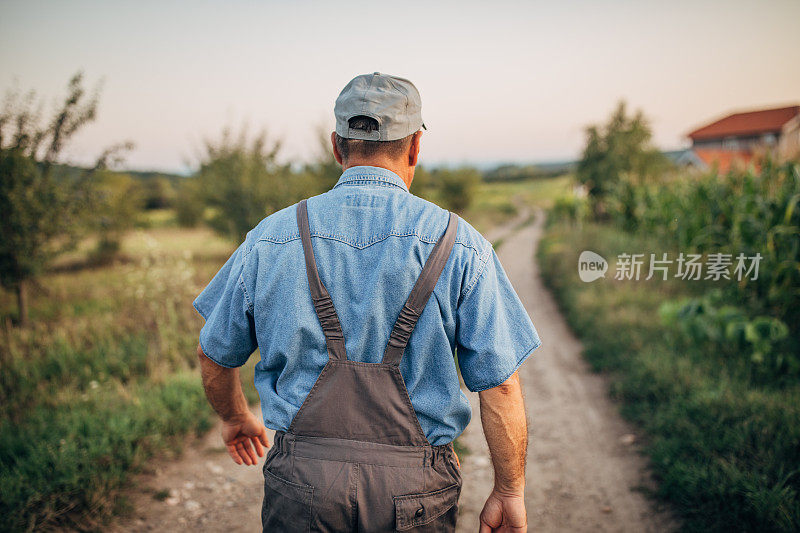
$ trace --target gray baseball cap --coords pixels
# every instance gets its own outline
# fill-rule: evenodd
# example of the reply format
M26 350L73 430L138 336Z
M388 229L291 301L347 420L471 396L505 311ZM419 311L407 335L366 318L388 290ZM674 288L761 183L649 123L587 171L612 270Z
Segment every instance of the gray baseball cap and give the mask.
M335 103L336 133L343 138L379 141L390 141L404 138L425 127L421 115L421 99L417 88L407 79L380 73L375 73L356 76L342 90ZM357 116L366 116L374 118L379 123L379 128L370 132L349 128L349 120Z

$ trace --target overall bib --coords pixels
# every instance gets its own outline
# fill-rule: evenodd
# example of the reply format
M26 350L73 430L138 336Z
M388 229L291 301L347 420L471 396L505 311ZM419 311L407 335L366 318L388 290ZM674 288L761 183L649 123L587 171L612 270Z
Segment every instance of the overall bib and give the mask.
M329 359L286 432L277 431L264 465L265 495L262 510L263 529L270 532L349 531L380 532L387 531L454 532L461 485L460 468L451 443L439 446L430 445L420 426L399 369L399 364L411 334L451 253L459 218L451 213L446 231L436 244L397 320L380 363L367 363L348 360L341 326L331 299L319 276L311 243L306 200L298 204L297 215L312 300L325 336Z

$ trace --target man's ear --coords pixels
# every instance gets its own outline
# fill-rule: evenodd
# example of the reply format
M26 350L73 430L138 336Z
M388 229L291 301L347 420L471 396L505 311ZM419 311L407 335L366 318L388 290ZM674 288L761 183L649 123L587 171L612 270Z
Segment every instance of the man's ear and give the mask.
M423 131L419 130L412 135L409 151L409 166L414 167L417 165L420 149L420 145L422 133Z
M336 143L336 135L335 131L331 133L331 141L334 157L338 164L343 165L343 160Z

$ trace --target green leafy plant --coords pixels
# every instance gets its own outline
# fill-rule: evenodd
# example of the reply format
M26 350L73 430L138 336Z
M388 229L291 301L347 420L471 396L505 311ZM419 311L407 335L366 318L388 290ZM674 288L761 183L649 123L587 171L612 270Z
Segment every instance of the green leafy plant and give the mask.
M580 222L588 217L590 207L586 198L584 198L574 195L564 195L557 197L550 211L550 215L552 219L574 222Z
M677 333L677 341L703 355L710 354L726 358L736 366L744 368L753 376L773 380L788 376L797 376L800 372L800 360L790 352L786 341L790 332L787 325L777 318L768 316L748 316L744 309L725 303L721 291L713 291L705 296L684 301L663 303L659 310L662 322Z

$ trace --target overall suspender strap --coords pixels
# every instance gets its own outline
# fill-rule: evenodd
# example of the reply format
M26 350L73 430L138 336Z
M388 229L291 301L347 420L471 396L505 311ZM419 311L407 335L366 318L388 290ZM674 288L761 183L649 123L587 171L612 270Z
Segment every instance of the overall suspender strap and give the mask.
M392 331L383 356L383 363L399 365L412 332L430 297L453 248L457 231L458 215L451 213L446 231L436 244L425 264L422 271L401 311Z
M304 253L308 281L314 307L325 336L327 349L330 360L347 360L344 338L340 322L332 301L328 292L320 279L312 246L306 200L302 200L297 207L296 213L299 230Z

